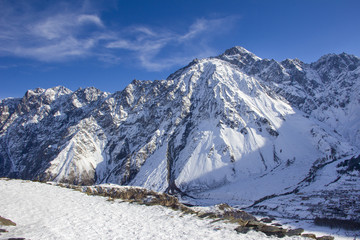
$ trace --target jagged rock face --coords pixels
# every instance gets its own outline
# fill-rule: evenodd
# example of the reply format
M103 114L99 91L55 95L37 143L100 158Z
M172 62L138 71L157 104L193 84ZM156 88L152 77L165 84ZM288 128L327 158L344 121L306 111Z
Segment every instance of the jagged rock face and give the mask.
M297 193L315 184L323 186L332 182L340 184L360 168L342 172L336 170L339 163L359 154L360 142L360 67L360 58L345 54L324 56L314 63L306 64L297 59L278 61L259 58L242 47L233 47L218 57L196 60L169 76L167 80L155 81L134 81L122 91L109 94L94 88L80 89L74 92L63 87L29 90L22 99L6 99L0 101L0 176L68 182L77 184L112 183L143 186L155 190L181 191L198 199L210 199L214 202L231 201L242 206L254 204L266 204L267 199ZM321 171L330 167L334 175L326 179Z
M360 147L360 124L356 123L360 116L360 109L359 105L360 99L359 93L360 87L360 59L355 56L343 53L339 55L333 54L329 54L322 57L316 62L310 64L306 64L297 59L293 60L287 59L281 62L266 59L262 60L246 50L239 47L235 47L236 50L229 50L218 57L233 63L249 75L262 80L268 86L278 94L284 97L294 107L301 110L305 113L328 125L335 130L358 148ZM244 64L244 59L250 59L250 65Z

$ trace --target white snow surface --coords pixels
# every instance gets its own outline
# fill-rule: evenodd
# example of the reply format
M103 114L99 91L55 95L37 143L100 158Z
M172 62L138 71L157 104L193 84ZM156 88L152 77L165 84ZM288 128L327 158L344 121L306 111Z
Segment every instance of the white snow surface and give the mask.
M8 227L0 226L10 232L1 234L0 239L5 239L13 237L21 237L34 240L39 239L250 239L277 239L265 236L263 233L253 232L246 234L237 234L234 229L236 225L223 222L214 222L210 219L201 219L192 215L188 215L160 206L147 206L132 204L118 200L110 201L103 197L97 196L89 196L83 193L69 189L42 183L17 180L2 180L0 182L0 215L15 222L17 226ZM305 239L298 237L287 237L281 239Z

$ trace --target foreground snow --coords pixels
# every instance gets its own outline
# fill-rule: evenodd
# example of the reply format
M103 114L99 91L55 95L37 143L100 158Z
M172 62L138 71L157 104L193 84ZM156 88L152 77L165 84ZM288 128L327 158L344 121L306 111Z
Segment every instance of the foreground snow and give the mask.
M0 235L0 239L6 239L12 237L22 237L33 240L40 239L255 239L276 239L266 237L263 233L251 232L247 234L238 234L233 230L237 225L220 222L213 223L211 219L200 219L192 215L188 215L159 206L145 206L119 201L107 201L105 197L87 195L73 190L40 183L17 180L0 180L0 216L10 219L16 223L16 227L4 227L10 232ZM305 239L299 237L282 239Z

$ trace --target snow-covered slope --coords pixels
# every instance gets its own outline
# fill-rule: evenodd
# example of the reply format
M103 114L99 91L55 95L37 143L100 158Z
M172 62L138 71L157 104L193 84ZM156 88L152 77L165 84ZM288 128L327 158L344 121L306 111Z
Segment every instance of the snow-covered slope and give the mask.
M140 239L204 239L235 239L239 240L280 239L275 236L270 237L261 232L250 231L246 234L239 234L234 230L239 224L207 218L200 218L195 215L173 210L159 205L151 206L140 205L116 199L110 200L104 197L87 195L78 191L60 187L50 184L18 180L0 179L0 198L1 216L12 220L17 226L2 226L0 221L0 228L8 232L0 232L0 239L18 238L33 239ZM345 240L354 239L351 237L346 237L343 231L318 228L310 230L318 236L331 235L338 239ZM281 239L288 240L300 240L311 239L300 236L285 237ZM105 183L104 187L115 187ZM304 225L305 233L310 231ZM207 209L200 208L206 212Z
M200 219L193 215L188 215L160 206L146 206L133 204L116 200L112 202L103 197L91 196L75 191L45 184L30 182L23 182L16 180L6 181L0 179L0 187L1 193L0 198L1 216L9 218L18 225L5 228L9 233L0 233L0 239L16 238L35 239L133 239L217 239L225 238L230 239L271 239L262 233L252 232L245 234L237 234L235 230L236 224L227 224L223 222L214 222L210 219ZM302 239L299 237L287 237L284 239Z
M314 63L306 64L297 59L280 62L259 58L242 47L233 47L218 57L196 60L169 76L167 80L155 81L134 81L122 91L111 94L102 92L94 88L80 89L74 92L63 87L29 90L22 99L4 99L0 103L0 176L68 182L77 184L110 183L142 186L159 191L180 192L186 201L198 203L209 203L228 202L253 209L283 196L295 195L313 187L326 191L333 181L341 185L350 176L355 176L352 181L358 183L359 162L348 160L359 155L360 139L360 85L360 58L346 54L324 56ZM352 218L357 215L341 209ZM333 192L334 196L340 198L340 193ZM359 191L352 191L355 196L359 196ZM358 184L353 184L354 189L358 190Z

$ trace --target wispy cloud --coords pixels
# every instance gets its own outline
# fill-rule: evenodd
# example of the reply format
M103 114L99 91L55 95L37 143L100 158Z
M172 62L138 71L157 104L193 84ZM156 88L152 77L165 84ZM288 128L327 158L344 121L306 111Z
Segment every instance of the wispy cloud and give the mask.
M99 61L117 63L123 59L135 61L142 67L150 71L158 71L176 65L185 64L193 58L212 55L214 52L208 43L214 37L219 36L224 29L228 29L237 20L236 16L212 19L200 18L183 31L176 32L166 29L152 26L142 25L130 26L121 29L117 29L107 26L101 18L101 14L93 9L85 8L73 8L69 6L59 5L41 12L22 1L21 11L9 4L3 2L0 6L0 39L0 56L10 56L26 58L49 62L66 61L76 58L97 58ZM164 54L170 52L172 54Z
M100 27L104 27L104 26L101 20L98 16L94 15L83 14L83 15L78 16L77 19L78 22L84 24L89 24L87 23L94 24Z
M94 25L98 27L104 27L102 22L98 16L96 15L80 14L82 15L72 14L59 14L59 15L47 17L36 22L27 25L28 34L32 35L34 37L41 37L47 39L47 40L60 39L60 40L69 36L73 36L84 28L85 25Z
M134 58L138 59L139 63L145 68L149 70L158 71L168 68L175 65L184 64L196 57L203 57L212 55L216 53L210 46L208 42L214 37L224 33L226 31L230 30L238 18L235 16L213 19L197 19L193 24L189 26L187 30L182 33L172 32L162 29L159 30L148 27L141 27L137 26L126 30L132 35L129 38L126 34L113 41L109 41L105 46L106 48L127 50L132 52ZM165 48L170 48L171 55L163 56L161 54Z
M106 31L103 23L97 14L88 14L76 9L71 10L59 4L58 8L47 9L46 11L41 12L33 8L25 2L21 2L20 6L14 6L10 4L5 5L6 1L3 1L0 12L3 17L0 18L0 56L11 56L35 59L41 61L62 61L80 57L88 57L92 56L98 42L105 38L109 38L109 35L105 36Z

